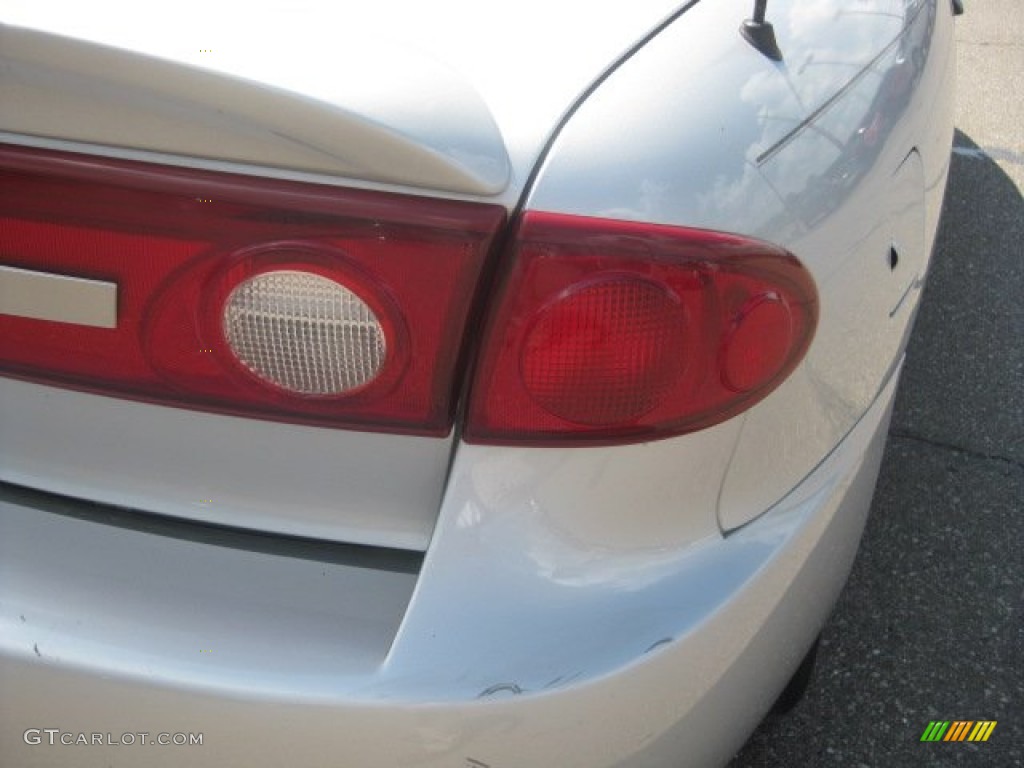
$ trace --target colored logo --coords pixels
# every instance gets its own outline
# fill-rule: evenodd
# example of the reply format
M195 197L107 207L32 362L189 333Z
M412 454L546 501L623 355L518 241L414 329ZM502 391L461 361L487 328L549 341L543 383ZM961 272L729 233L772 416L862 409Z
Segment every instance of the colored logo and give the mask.
M960 742L966 741L975 742L988 741L998 721L931 721L920 738L921 742L935 742L939 741Z

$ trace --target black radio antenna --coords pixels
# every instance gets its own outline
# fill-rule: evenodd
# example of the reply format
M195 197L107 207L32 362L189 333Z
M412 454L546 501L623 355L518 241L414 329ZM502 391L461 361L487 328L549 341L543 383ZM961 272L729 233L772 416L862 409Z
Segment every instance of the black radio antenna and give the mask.
M765 20L767 0L754 0L754 9L752 18L745 20L740 27L740 33L755 49L768 58L774 61L783 61L783 55L778 46L772 24Z

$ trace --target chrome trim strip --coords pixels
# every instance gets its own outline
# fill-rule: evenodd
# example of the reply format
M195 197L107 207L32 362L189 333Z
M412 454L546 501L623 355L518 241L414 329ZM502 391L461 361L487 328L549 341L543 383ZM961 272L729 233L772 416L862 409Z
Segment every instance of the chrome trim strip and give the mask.
M115 283L35 271L0 265L0 314L65 323L103 328L115 328L117 324L117 287Z

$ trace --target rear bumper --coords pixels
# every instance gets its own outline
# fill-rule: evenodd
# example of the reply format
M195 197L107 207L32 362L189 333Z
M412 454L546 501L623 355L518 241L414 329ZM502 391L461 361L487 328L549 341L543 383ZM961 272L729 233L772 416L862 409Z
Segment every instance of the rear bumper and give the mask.
M726 761L755 727L820 630L849 572L868 510L885 440L896 380L895 375L871 408L835 451L775 508L731 535L710 537L680 551L647 551L600 584L584 584L554 570L500 622L507 595L495 595L489 613L474 599L474 571L503 563L445 562L443 541L427 555L420 578L407 568L332 555L261 551L122 527L0 499L0 764L15 766L139 766L144 765L357 766L643 766L716 765ZM440 573L461 574L465 595L433 595ZM175 744L176 734L202 734L202 744Z

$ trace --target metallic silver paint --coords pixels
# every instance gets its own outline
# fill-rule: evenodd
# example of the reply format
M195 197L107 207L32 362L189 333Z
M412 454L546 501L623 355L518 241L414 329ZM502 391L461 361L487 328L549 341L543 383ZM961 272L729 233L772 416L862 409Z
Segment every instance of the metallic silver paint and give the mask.
M443 491L450 450L446 439L364 433L275 423L159 406L61 389L0 377L0 480L74 497L189 519L285 534L415 550L427 548Z
M558 121L601 70L675 9L675 0L637 0L628 6L610 6L595 17L590 2L526 0L502 21L502 35L482 35L495 11L472 0L444 0L445 6L393 0L358 7L322 0L287 7L277 3L216 4L184 0L155 25L151 11L135 3L106 0L88 5L60 0L9 0L0 14L0 111L0 141L246 174L495 202L514 208L539 153ZM416 549L427 546L446 478L453 440L321 430L282 424L266 424L112 400L52 388L6 383L0 401L6 437L0 443L0 479L148 511L284 533ZM587 36L574 33L582 13L589 17ZM573 32L573 56L565 57L565 36Z
M762 513L798 483L844 436L872 401L904 347L933 242L952 135L952 18L943 4L913 0L863 0L854 13L845 4L772 2L770 12L786 60L776 64L755 52L729 25L735 11L729 3L701 2L616 71L580 108L552 147L526 205L534 209L731 231L758 237L790 249L810 270L820 291L821 313L816 335L803 363L778 390L738 419L744 423L720 496L718 514L723 529L735 528ZM890 270L887 255L894 240L903 250L901 269Z
M374 3L340 3L330 0L219 2L181 0L157 13L130 0L6 0L0 12L0 41L20 27L110 47L104 51L66 41L33 42L31 47L2 43L0 56L25 57L29 66L12 68L14 94L34 107L23 114L0 111L0 130L33 138L75 139L97 153L121 156L131 146L174 158L176 154L199 166L230 160L289 175L314 172L330 183L410 185L428 194L485 195L514 207L546 140L573 103L606 67L680 6L677 0L641 0L604 6L598 14L589 0L521 0L510 9L470 0L379 0ZM68 99L66 106L16 86L37 84L42 77L48 91ZM69 67L50 54L75 57Z
M457 445L449 466L449 442L278 428L202 416L9 382L0 391L0 420L31 447L0 454L0 463L52 490L125 498L112 482L120 478L143 507L188 514L179 486L196 473L209 484L226 456L231 493L251 482L253 491L234 498L222 519L238 522L256 508L256 526L428 549L422 570L386 659L321 680L310 665L288 685L266 658L217 661L179 684L181 658L165 638L154 656L124 634L143 591L122 603L90 597L109 630L43 621L48 645L71 654L89 631L94 653L70 665L59 652L35 654L32 633L10 606L31 603L35 576L9 583L0 559L0 680L19 705L0 697L0 723L58 722L70 730L206 730L209 742L186 755L190 765L317 765L327 758L359 766L559 765L588 767L722 765L762 717L822 626L854 557L880 461L901 357L937 224L952 132L952 34L948 4L939 0L863 0L859 2L773 0L768 9L786 60L775 66L750 49L735 32L750 3L702 0L618 68L589 96L558 136L526 200L529 208L728 230L772 240L791 249L811 268L822 294L822 324L806 361L786 384L746 415L699 433L632 447L537 450ZM499 46L486 34L469 42L481 70L469 77L501 130L511 170L508 186L494 198L514 206L544 140L584 83L612 59L607 48L580 40L582 64L564 76L543 33ZM328 627L354 598L341 573L334 593L293 591L292 614L274 602L262 620L311 627L315 653L329 653ZM594 36L622 43L655 19L654 3L632 13L615 3ZM168 610L176 616L197 582L189 567L210 554L179 549L182 569L166 574ZM31 548L43 525L72 530L0 504L0 526ZM100 581L134 558L114 536L92 531ZM0 763L47 759L42 752L0 739ZM338 517L328 502L367 475L367 492ZM178 474L165 484L130 447L144 445ZM268 457L275 450L288 479L277 491L306 494L292 507L275 490ZM132 759L128 753L82 750L74 756L83 767ZM230 617L235 593L204 595L202 606ZM369 491L381 480L406 504L397 513ZM563 5L528 2L516 30L548 7L564 23ZM87 470L62 487L48 460L64 471L84 458ZM245 562L258 584L277 566L255 556ZM34 448L22 407L47 428ZM237 665L252 664L251 687L240 692ZM894 241L900 245L900 268L890 270L888 252ZM174 551L172 542L149 541L154 554ZM626 19L629 34L609 35L606 28ZM132 413L103 431L104 416ZM412 498L416 487L431 489L428 502ZM60 407L74 422L46 418ZM388 455L409 445L417 457ZM408 469L430 467L410 483ZM355 621L369 603L354 601ZM104 445L88 457L90 437ZM11 559L31 573L27 558Z
M367 68L378 73L373 84L387 94L397 90L381 82L387 73L405 89L427 90L432 94L431 109L441 108L459 127L458 135L409 135L400 122L382 123L371 106L338 104L314 99L267 83L156 59L117 49L10 26L0 26L0 49L5 70L0 82L0 101L6 104L0 126L10 133L280 167L479 195L497 194L506 186L510 170L502 139L485 105L471 88L436 63L412 52L366 46L339 46L331 64L345 72ZM406 115L409 124L422 125L427 114Z
M896 376L841 446L775 509L731 536L710 536L699 546L668 546L659 554L662 566L641 584L619 568L613 546L607 569L595 557L586 570L603 577L605 588L568 583L526 558L509 558L500 540L509 528L500 503L481 509L481 519L450 537L485 544L477 556L462 564L430 551L409 605L418 631L407 618L383 664L333 672L346 652L345 622L360 618L321 590L275 589L269 580L275 569L304 567L241 554L224 584L200 565L218 558L156 536L134 553L115 541L124 535L58 516L34 515L0 502L0 541L59 554L67 537L85 537L91 546L75 558L100 582L134 570L143 552L167 581L160 589L168 616L191 620L190 600L200 598L200 617L219 606L228 625L207 627L230 651L191 662L185 652L205 642L186 633L161 635L155 654L139 643L136 610L165 625L146 590L118 587L118 598L90 604L102 621L69 607L71 620L61 619L62 601L81 599L74 585L54 591L42 602L53 610L18 615L40 603L36 585L49 582L32 559L3 551L0 579L8 586L0 612L0 679L9 695L0 698L0 763L57 760L67 752L45 752L8 736L12 725L82 731L202 731L205 745L162 753L199 768L236 764L271 767L321 765L325 759L372 768L464 768L471 760L488 765L556 765L581 768L711 766L723 764L757 723L825 620L856 552L884 445ZM79 767L138 765L138 750L82 748L73 753ZM268 603L257 611L260 591L246 592L233 580L240 567L268 590ZM532 616L495 618L510 593ZM593 619L578 626L559 611L572 600ZM303 629L316 616L309 662L302 657ZM459 493L447 503L453 513L480 502ZM526 522L538 539L550 535L544 516ZM507 659L509 632L527 645ZM243 628L231 624L237 598L242 601ZM346 573L332 571L336 590L345 591ZM340 627L334 659L327 627ZM89 654L82 658L82 637L91 637ZM455 639L458 646L443 654L443 642ZM274 643L260 638L264 622ZM528 581L537 592L516 592Z
M3 511L0 576L3 584L3 646L42 663L141 681L149 685L199 689L215 687L220 695L298 695L310 699L334 696L342 679L374 672L385 659L416 582L415 574L250 550L109 525L0 500ZM0 742L6 747L11 719L5 714ZM4 702L13 694L5 684Z

